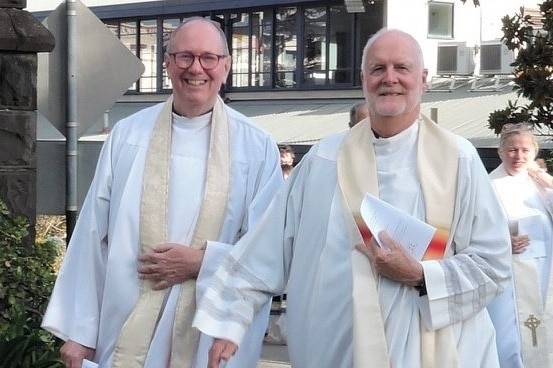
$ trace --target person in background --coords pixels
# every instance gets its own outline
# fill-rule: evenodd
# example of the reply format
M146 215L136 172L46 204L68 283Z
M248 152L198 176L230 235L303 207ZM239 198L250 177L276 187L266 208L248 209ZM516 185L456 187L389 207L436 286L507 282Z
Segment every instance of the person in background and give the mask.
M503 206L505 216L509 219L513 260L513 284L488 307L497 331L497 341L501 364L505 368L523 367L528 368L553 367L553 290L552 269L553 223L552 219L553 199L553 177L540 167L535 160L539 148L531 124L524 123L510 124L503 125L498 152L502 163L490 173L493 186Z
M269 207L256 229L242 238L216 273L197 310L194 324L203 332L217 338L210 352L209 368L214 368L244 346L243 337L256 310L287 284L287 341L291 366L304 368L429 367L491 368L498 367L495 331L485 306L509 283L511 257L508 226L483 164L474 147L465 139L445 130L419 113L427 75L420 46L412 36L402 31L383 29L370 38L363 51L362 82L370 116L366 123L319 141L303 158ZM372 236L360 215L361 203L367 192L384 202L438 229L422 257L415 257L409 250L412 241L399 243L394 232L383 231Z
M362 101L357 103L351 107L350 112L350 120L348 124L349 128L351 128L357 124L357 123L366 118L369 116L368 106L366 102Z
M540 168L547 172L548 171L547 164L545 159L540 157L537 157L535 160L535 161L539 168Z
M284 179L287 179L291 173L294 167L295 153L293 149L290 145L283 145L279 146L280 158L281 167Z
M95 175L81 211L42 324L44 328L65 341L60 355L66 367L80 368L84 361L88 367L141 367L154 368L185 367L206 368L211 338L190 327L198 300L203 294L205 281L232 247L259 219L283 181L276 142L248 118L225 105L218 93L227 78L231 64L226 38L218 24L203 18L195 17L184 20L171 36L167 44L165 63L174 91L166 102L145 109L118 122L105 142L99 158ZM255 317L244 346L226 367L255 368L260 355L262 341L267 325L269 306L267 302Z
M286 327L285 323L286 315L286 299L287 297L286 292L282 294L273 296L267 332L264 339L265 343L281 345L286 345ZM294 167L295 155L293 148L289 145L279 145L280 159L283 178L286 179L290 176Z

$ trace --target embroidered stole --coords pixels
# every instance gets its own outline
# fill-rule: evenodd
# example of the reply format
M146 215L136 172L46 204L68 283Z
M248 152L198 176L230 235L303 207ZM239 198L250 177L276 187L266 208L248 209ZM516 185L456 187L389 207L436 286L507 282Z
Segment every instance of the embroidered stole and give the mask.
M553 351L548 343L553 340L552 322L553 314L553 299L552 270L550 270L549 283L544 307L541 285L541 279L538 273L538 267L534 259L521 259L519 255L513 255L513 269L516 299L523 361L526 367L549 367L553 365ZM545 189L536 182L539 196L545 207L549 218L553 218L546 196Z
M550 272L546 302L544 307L541 289L541 282L537 265L534 259L521 259L519 255L514 254L512 258L513 275L517 313L523 361L526 367L546 367L553 366L553 352L550 348L549 341L553 341L553 273ZM512 191L519 189L502 182L509 179L509 174L502 163L491 175L492 183L496 192L501 200L505 215L509 218L511 213L515 211L508 204L508 200L511 196ZM549 217L553 218L544 190L539 184L535 183L540 198L548 212Z
M167 242L167 226L169 170L170 165L173 99L171 95L164 105L157 119L149 145L145 164L140 215L141 252L151 250L154 245ZM230 184L230 149L228 117L222 100L218 97L213 110L211 124L211 131L204 196L198 219L190 246L196 249L204 248L206 240L219 238L227 204ZM165 299L169 289L157 291L152 289L152 282L148 280L140 280L139 297L134 309L124 324L115 348L112 368L136 368L143 367L156 326L164 307ZM191 326L196 307L195 294L196 280L188 280L181 285L174 321L170 367L190 367L194 363L200 333Z
M548 343L548 334L551 321L551 315L553 311L546 312L542 300L542 295L540 285L540 279L534 259L522 260L517 255L513 255L513 268L517 309L521 339L522 356L525 366L530 367L549 367L551 357L548 352L551 348ZM551 303L551 296L548 292L548 302Z
M453 252L450 248L451 240L449 232L453 219L458 170L458 153L453 136L423 116L420 121L417 150L417 170L423 193L427 222L438 229L436 234L425 254L424 259L442 259L445 255ZM385 367L391 364L386 341L383 318L381 313L377 287L377 277L365 256L353 248L352 255L353 281L354 337L354 368L364 368L370 366ZM367 243L372 236L360 216L360 206L366 191L378 196L378 183L376 161L372 135L369 121L365 120L349 130L343 141L339 151L337 167L339 184L356 226L357 237ZM422 367L457 367L459 363L452 328L447 327L434 331L428 331L420 319Z

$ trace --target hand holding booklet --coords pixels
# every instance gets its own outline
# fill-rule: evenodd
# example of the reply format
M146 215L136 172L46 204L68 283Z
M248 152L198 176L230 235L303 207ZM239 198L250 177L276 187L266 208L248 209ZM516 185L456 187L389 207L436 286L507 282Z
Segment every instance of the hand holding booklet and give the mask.
M377 236L382 230L386 230L389 235L396 241L402 245L414 258L421 261L433 237L436 232L436 228L400 210L381 200L370 193L366 193L361 205L361 215L368 228L375 238L378 244L382 247Z

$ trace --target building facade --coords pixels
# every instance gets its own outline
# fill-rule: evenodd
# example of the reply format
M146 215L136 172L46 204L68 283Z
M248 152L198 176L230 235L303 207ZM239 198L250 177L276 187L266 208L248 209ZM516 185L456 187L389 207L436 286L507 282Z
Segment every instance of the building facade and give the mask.
M474 7L472 0L463 3L459 0L428 1L423 0L350 0L313 1L251 0L227 1L223 0L205 1L200 0L172 1L82 0L145 65L145 72L129 90L129 94L165 94L170 92L171 86L163 66L164 45L169 35L185 17L194 16L208 17L220 23L227 36L234 64L223 93L231 93L235 96L256 93L266 96L271 95L263 92L304 91L345 91L347 96L360 96L346 91L360 91L360 68L362 49L368 37L383 27L398 28L409 32L417 38L423 48L430 75L436 75L438 67L437 52L439 44L452 41L465 45L469 51L468 57L478 70L477 52L480 43L501 38L501 17L516 10L526 2L521 0L519 4L498 0L481 1L481 7ZM61 0L41 0L43 10L33 12L40 19L49 15L45 7L55 8ZM470 67L465 73L472 73L476 70ZM525 1L533 6L537 1Z
M225 92L249 91L343 89L360 88L359 78L362 47L367 38L383 26L384 2L372 1L363 6L360 12L351 13L343 1L313 1L281 4L246 1L237 2L219 1L187 1L173 4L167 2L138 3L131 5L109 5L90 8L145 65L145 72L131 88L129 93L169 93L171 85L163 66L164 47L169 35L185 17L196 16L208 17L218 22L228 36L228 42L233 58L232 68Z
M491 44L494 50L502 35L501 18L519 11L520 6L537 8L537 0L481 0L480 7L475 7L472 0L439 0L329 0L325 1L261 0L159 0L81 0L144 64L145 72L104 116L103 120L95 123L79 141L79 206L84 197L94 171L96 159L107 129L121 119L140 109L165 100L172 89L163 64L164 46L170 34L185 17L196 16L208 17L220 23L226 35L234 63L223 93L232 107L252 118L279 142L293 145L299 157L315 142L325 136L347 128L349 107L363 98L360 80L360 66L363 47L369 37L382 27L401 29L413 35L421 45L430 78L443 74L447 77L471 77L480 73L481 45ZM475 94L465 88L454 91L427 93L423 98L422 113L429 114L431 109L438 111L439 124L469 139L485 135L488 114L506 103L511 96L494 92ZM38 113L38 212L43 213L63 213L63 193L54 195L64 186L64 177L58 174L64 171L64 138ZM64 4L64 0L28 1L28 9L39 19L45 19L51 11ZM94 62L119 63L112 57L99 54ZM500 65L505 64L500 54Z

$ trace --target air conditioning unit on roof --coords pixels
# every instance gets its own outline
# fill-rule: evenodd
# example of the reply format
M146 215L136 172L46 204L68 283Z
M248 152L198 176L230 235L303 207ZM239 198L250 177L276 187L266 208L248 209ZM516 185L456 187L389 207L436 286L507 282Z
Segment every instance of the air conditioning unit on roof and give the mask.
M446 43L439 43L437 51L437 74L441 76L464 75L473 75L474 70L473 47L466 46L466 42L448 42Z
M480 49L480 75L505 75L512 74L514 69L510 64L514 61L514 53L508 49L506 45L499 40L493 41L482 41Z

